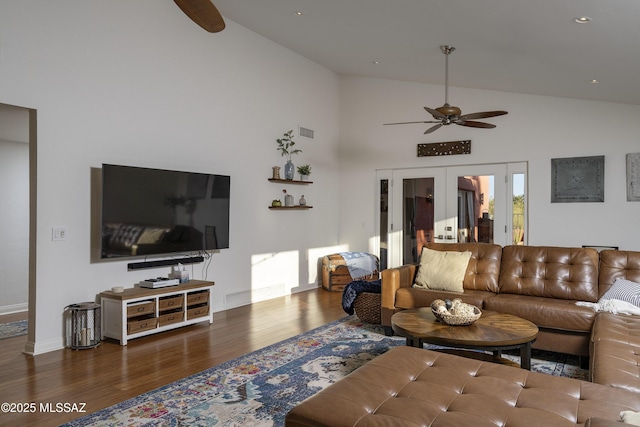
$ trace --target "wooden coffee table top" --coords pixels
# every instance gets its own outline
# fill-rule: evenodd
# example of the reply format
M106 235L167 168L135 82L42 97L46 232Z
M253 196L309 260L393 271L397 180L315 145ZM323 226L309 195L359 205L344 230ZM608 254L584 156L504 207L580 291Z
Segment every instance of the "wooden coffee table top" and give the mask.
M482 310L482 316L473 325L463 326L451 326L437 321L429 307L399 311L392 316L391 321L394 332L401 336L418 339L428 343L469 348L498 347L516 346L534 341L538 333L538 326L526 320L513 315L484 310Z

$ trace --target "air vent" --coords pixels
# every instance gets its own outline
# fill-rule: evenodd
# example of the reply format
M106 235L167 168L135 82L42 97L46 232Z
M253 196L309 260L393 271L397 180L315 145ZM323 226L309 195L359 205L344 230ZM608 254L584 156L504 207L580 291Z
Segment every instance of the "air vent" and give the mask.
M302 127L299 127L299 134L302 138L303 137L311 139L314 139L314 131L311 129L306 128Z

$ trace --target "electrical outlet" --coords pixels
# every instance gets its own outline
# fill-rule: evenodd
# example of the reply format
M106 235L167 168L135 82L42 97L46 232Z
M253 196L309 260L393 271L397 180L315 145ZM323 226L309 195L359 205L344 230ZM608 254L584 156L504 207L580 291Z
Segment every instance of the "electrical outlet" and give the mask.
M55 241L62 241L66 240L66 227L53 227L52 230L52 240Z

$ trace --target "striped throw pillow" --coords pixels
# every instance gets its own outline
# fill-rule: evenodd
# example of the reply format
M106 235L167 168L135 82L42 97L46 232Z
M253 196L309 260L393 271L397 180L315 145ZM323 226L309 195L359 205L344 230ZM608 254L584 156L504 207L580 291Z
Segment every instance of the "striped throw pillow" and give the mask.
M613 299L625 301L640 307L640 284L624 279L618 278L608 291L602 296L601 300L609 300Z

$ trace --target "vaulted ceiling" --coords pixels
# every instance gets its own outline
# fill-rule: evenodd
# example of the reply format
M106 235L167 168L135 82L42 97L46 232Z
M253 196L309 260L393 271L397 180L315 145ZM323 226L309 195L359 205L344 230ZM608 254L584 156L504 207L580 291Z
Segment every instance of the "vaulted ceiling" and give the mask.
M444 57L439 48L443 44L455 46L457 50L449 57L450 82L452 86L633 104L640 104L640 14L640 0L447 0L212 0L223 16L342 75L362 76L436 84L444 84ZM591 18L585 23L575 22L580 17Z
M640 0L630 0L340 0L212 0L223 16L342 75L361 76L444 85L444 57L438 46L445 44L457 47L449 59L449 82L451 86L631 104L640 104ZM0 126L4 131L0 139L26 142L25 126L14 126L26 118L24 110L1 108ZM575 22L580 17L591 18L585 23ZM430 105L438 105L441 99L431 101Z

